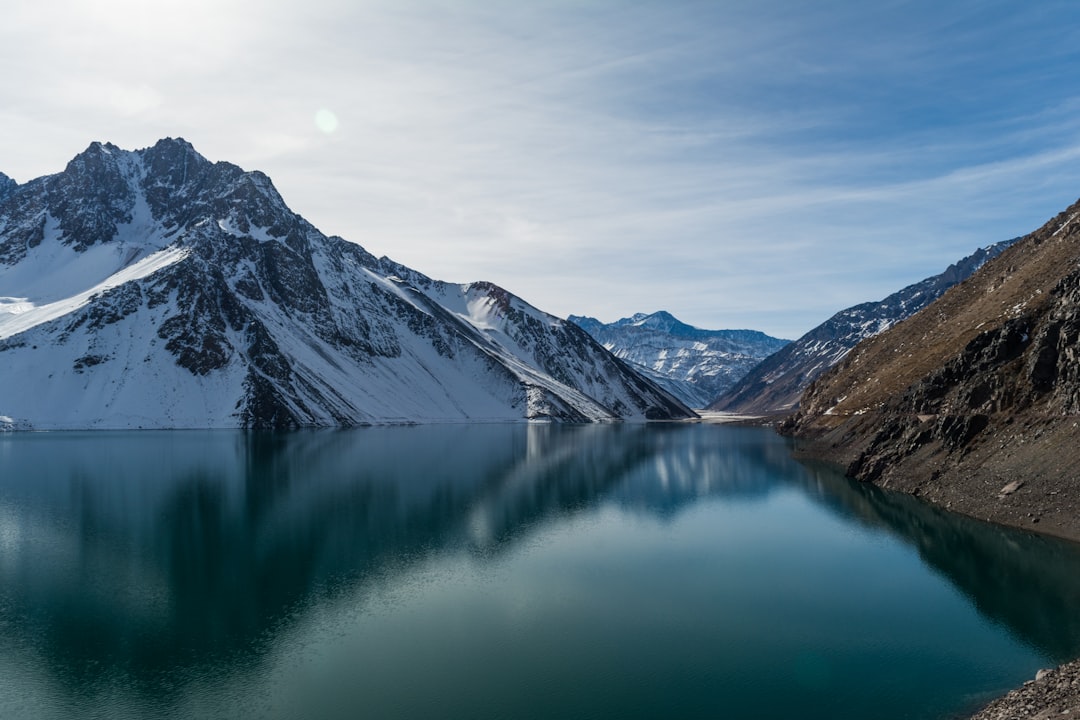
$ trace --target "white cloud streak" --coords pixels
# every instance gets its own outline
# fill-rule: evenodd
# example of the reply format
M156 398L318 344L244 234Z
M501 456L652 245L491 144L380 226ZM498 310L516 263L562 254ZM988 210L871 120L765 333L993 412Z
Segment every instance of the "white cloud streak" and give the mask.
M0 76L0 169L20 180L55 171L93 139L141 148L164 136L184 136L208 157L268 172L292 207L322 228L444 280L492 279L550 312L614 318L662 308L704 327L749 327L795 337L843 306L881 297L939 270L976 247L1029 231L1073 200L1080 187L1080 135L1070 121L1078 100L1066 86L1050 87L1071 59L1006 5L958 4L947 13L925 3L888 3L861 10L844 3L759 3L328 1L137 3L131 0L84 2L22 3L0 31L4 65L21 71ZM981 48L1003 39L1037 59L1010 63ZM320 110L337 119L332 133L315 125Z

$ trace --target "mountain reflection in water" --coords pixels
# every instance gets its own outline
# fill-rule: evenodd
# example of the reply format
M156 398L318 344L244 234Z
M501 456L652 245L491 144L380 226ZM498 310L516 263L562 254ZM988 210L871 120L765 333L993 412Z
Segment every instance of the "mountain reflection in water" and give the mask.
M760 429L686 425L559 426L522 424L429 426L284 433L174 432L19 435L0 438L0 653L42 664L78 707L81 697L121 684L165 710L191 668L256 666L278 636L327 599L347 596L356 603L422 562L447 553L464 553L478 563L495 562L554 523L610 506L667 523L705 499L757 504L779 490L799 492L847 521L888 532L917 549L924 562L951 582L982 614L1046 656L1062 660L1080 651L1080 557L1075 546L958 517L912 499L848 481L830 470L795 463L784 440Z

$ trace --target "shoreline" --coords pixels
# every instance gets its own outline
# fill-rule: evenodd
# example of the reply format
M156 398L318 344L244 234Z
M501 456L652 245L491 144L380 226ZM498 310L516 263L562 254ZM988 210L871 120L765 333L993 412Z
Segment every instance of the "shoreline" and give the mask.
M905 493L937 507L984 522L1080 544L1080 514L1075 501L1063 503L1048 514L1044 501L1048 495L1036 493L1046 480L1033 473L1016 473L1011 481L1013 490L995 473L989 478L974 473L966 477L958 477L964 466L919 476L918 471L892 472L884 481L862 480L887 490ZM954 716L950 720L1011 720L1080 717L1080 657L1050 669L1041 670L1035 678L991 701L973 714ZM810 439L794 436L793 456L799 460L822 462L835 467L849 477L847 470L855 458L849 446L846 453L839 442L830 442L827 435Z
M1048 720L1052 718L1071 718L1080 717L1080 660L1075 660L1052 669L1040 670L1034 679L1026 682L1021 686L994 700L973 715L969 716L967 720L1016 720L1027 718L1034 720Z
M950 511L991 523L1080 544L1080 498L1074 497L1069 478L1072 468L1080 466L1080 448L1071 449L1073 438L1057 438L1053 432L1046 432L1047 440L1060 448L1057 452L1018 452L1011 457L1002 458L996 448L974 447L964 452L959 462L950 462L938 456L927 458L906 458L871 480L849 471L863 449L862 445L850 442L850 429L842 428L813 437L780 432L794 441L793 455L797 459L824 462L836 467L848 477L886 489L905 493Z
M711 411L699 409L693 411L699 416L685 420L688 422L707 424L755 424L763 418L763 416L748 415L719 411Z

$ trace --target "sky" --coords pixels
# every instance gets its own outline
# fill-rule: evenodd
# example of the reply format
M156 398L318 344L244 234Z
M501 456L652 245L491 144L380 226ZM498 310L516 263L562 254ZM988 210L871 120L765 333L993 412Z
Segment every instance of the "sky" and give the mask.
M495 282L555 316L588 315L607 321L663 309L700 328L752 328L794 339L846 306L878 299L937 272L984 245L1028 233L1080 198L1080 2L1048 1L604 0L6 0L0 41L0 170L20 182L59 171L94 140L138 150L163 137L184 137L205 157L268 173L291 208L319 227L441 280Z

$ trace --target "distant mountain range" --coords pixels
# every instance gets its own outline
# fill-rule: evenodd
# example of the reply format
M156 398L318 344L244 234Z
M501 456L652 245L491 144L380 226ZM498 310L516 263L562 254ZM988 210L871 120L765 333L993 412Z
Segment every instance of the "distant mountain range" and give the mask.
M944 272L904 288L880 301L863 303L839 312L795 341L787 345L745 374L741 379L709 405L710 410L756 415L789 412L798 407L800 397L812 382L843 359L859 342L879 334L929 305L949 289L968 278L989 260L999 255L1018 239L1012 239L985 247L949 266Z
M20 184L0 175L0 426L11 429L236 427L282 428L373 423L521 420L683 419L694 414L683 404L611 354L576 325L543 313L502 288L483 282L462 285L439 282L337 237L328 237L288 208L266 175L202 157L184 140L166 139L144 150L130 151L95 142L60 173Z
M630 363L691 407L702 408L714 400L761 361L787 345L789 341L772 337L754 330L704 330L683 323L667 312L661 311L650 314L639 313L612 323L603 323L591 317L571 316L567 319L577 324L618 357Z

